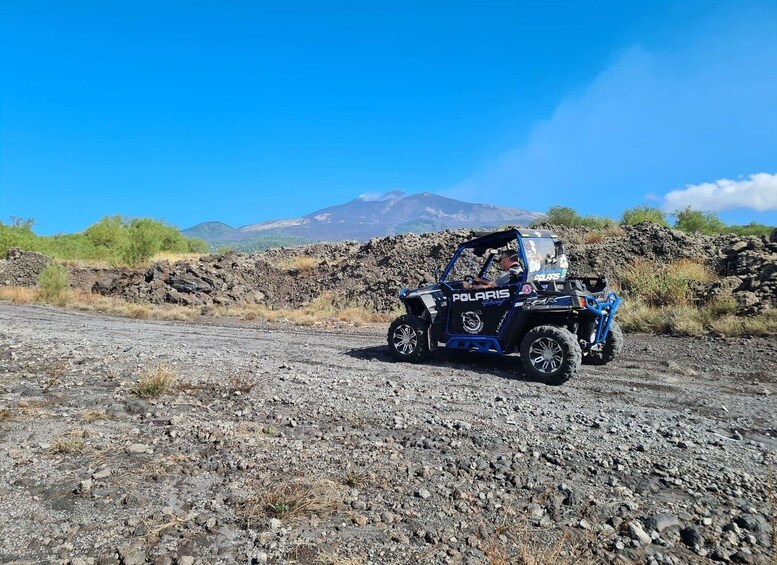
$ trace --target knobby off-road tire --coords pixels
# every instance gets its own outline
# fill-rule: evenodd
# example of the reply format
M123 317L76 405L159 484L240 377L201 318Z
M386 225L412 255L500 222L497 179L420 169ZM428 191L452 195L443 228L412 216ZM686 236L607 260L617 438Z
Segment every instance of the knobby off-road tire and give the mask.
M417 363L422 361L429 357L430 353L428 337L429 323L420 317L409 315L403 315L396 319L390 326L387 337L389 349L393 358L402 361Z
M547 325L532 328L524 337L521 343L520 350L521 359L525 372L532 378L551 385L561 385L574 376L581 365L582 357L582 352L575 335L565 328Z
M606 339L600 351L592 351L583 357L582 364L595 365L604 365L612 361L620 354L625 342L624 335L617 322L613 321L611 325Z

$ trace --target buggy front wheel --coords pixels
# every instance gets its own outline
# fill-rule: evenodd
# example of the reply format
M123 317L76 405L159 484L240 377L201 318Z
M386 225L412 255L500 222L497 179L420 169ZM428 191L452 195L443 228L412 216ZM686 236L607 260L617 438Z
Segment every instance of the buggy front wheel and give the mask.
M582 358L582 352L574 334L563 327L544 325L531 329L524 337L521 343L520 350L521 359L524 370L531 378L553 385L561 385L574 376L580 366Z
M429 323L422 318L410 315L403 315L398 318L390 325L387 338L389 350L394 358L401 361L420 362L427 358L430 353L428 337Z

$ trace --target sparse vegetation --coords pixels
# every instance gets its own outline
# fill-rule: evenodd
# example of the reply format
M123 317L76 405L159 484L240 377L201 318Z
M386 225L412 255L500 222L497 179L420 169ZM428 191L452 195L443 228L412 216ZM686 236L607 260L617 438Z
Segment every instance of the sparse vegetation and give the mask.
M137 383L133 389L133 393L137 396L146 400L158 398L170 392L177 380L178 376L178 370L170 365L162 362L157 365L143 369Z
M228 308L212 308L204 312L208 315L220 317L234 317L249 321L259 321L273 323L288 323L305 326L343 324L358 326L367 324L386 323L398 315L396 311L381 313L362 306L342 305L327 292L308 305L298 308L273 308L260 304ZM129 302L121 299L75 290L71 290L67 306L81 310L92 311L137 319L154 319L183 321L196 319L202 314L201 310L182 306L143 304ZM0 286L0 299L22 304L40 302L35 289L24 287L8 287Z
M85 423L91 423L100 420L105 420L109 419L108 415L104 410L96 409L88 409L82 411L79 415L80 420Z
M667 214L659 208L643 204L626 210L622 213L619 223L608 217L589 215L581 215L571 207L561 206L551 207L545 215L531 225L535 227L544 224L568 228L585 227L603 231L599 233L593 230L584 243L596 243L607 237L606 230L622 225L627 226L647 222L667 227L671 226ZM714 213L696 210L690 207L674 212L674 228L684 232L711 235L730 233L742 235L768 236L774 228L754 222L744 225L728 225L717 217Z
M594 557L590 549L595 535L564 528L560 535L549 534L542 528L532 527L527 519L516 516L506 516L501 524L497 525L495 534L488 539L482 540L481 547L490 565L581 565L594 562Z
M284 260L278 263L278 268L303 276L309 276L313 273L319 262L315 258L308 255L298 255Z
M41 273L38 280L39 286L37 292L38 298L42 301L60 305L64 305L68 303L70 296L70 290L67 271L63 266L53 264L47 266Z
M343 557L335 553L324 550L319 552L316 558L316 563L322 565L364 565L367 561L364 557Z
M342 487L332 481L307 477L308 478L295 478L287 481L279 480L256 482L249 487L251 492L247 499L239 504L238 510L247 525L265 521L269 518L280 518L288 522L304 516L315 515L322 517L330 515L339 509L343 498Z
M74 429L60 436L51 444L50 451L55 454L74 454L83 453L85 446L86 431L82 429Z
M669 306L683 306L688 304L692 284L696 282L710 282L716 278L713 272L701 262L684 259L667 264L656 264L655 262L642 259L627 265L620 273L620 284L625 296L640 300L646 304L654 307Z
M189 320L198 316L200 312L194 309L177 306L160 306L132 303L118 298L108 297L74 289L70 291L67 306L81 310L91 311L140 319L149 318L171 320ZM0 286L0 300L7 300L15 303L28 304L42 301L34 288L22 287L8 287Z
M710 333L729 336L768 336L777 334L777 311L769 309L756 316L744 317L735 314L736 306L731 300L717 300L697 306L688 305L682 306L653 306L639 300L626 302L618 314L618 322L625 331L657 334L666 333L682 336L698 336Z
M619 323L625 331L651 333L668 333L684 336L699 336L711 333L730 336L750 335L755 336L774 335L777 331L777 313L770 309L756 316L745 317L737 315L738 305L732 297L715 298L699 305L691 301L693 284L712 282L717 276L701 262L683 259L672 263L659 265L647 260L636 261L623 269L618 282L624 295L627 299L618 314Z
M615 226L616 222L612 219L608 217L590 215L582 216L572 208L564 206L554 206L549 209L547 213L531 225L549 224L554 226L573 227L586 227L598 229L602 229Z
M633 225L644 222L649 222L668 227L669 223L666 215L661 209L647 205L641 205L636 207L625 210L621 217L621 223L625 225Z
M366 480L366 474L357 471L353 469L348 469L345 475L343 480L344 484L352 488L355 488L363 485Z
M219 316L238 316L245 320L256 320L270 322L290 323L303 326L324 325L335 323L343 323L355 326L373 323L386 323L398 315L396 311L381 313L363 306L350 305L340 300L332 293L326 292L308 304L298 308L280 308L276 309L263 305L247 305L241 308L215 309L212 313Z

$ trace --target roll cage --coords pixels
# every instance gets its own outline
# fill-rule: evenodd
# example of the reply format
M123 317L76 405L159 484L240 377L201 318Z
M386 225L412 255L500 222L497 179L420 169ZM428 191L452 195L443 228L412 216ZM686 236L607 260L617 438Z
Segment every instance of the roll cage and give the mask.
M482 257L488 253L486 259L477 275L482 278L489 270L497 253L492 250L509 247L514 242L517 246L517 253L523 268L521 273L515 282L519 284L526 283L529 279L544 280L562 280L566 274L565 258L563 245L552 231L544 230L522 229L510 229L497 232L481 233L475 238L460 245L439 278L439 282L451 283L448 278L461 255L466 249L472 249L476 256ZM531 263L527 258L526 239L533 240L552 240L555 250L554 261L558 261L564 256L563 263L559 263L558 268L552 270L555 276L551 279L536 276L543 270L539 269L533 271L530 267ZM537 254L536 245L531 245L533 253Z

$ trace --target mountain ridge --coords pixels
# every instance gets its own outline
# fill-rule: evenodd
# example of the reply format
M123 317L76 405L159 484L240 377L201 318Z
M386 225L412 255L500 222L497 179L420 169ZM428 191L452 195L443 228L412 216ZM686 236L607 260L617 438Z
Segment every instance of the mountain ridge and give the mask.
M251 240L292 238L297 243L310 242L351 240L364 241L371 238L395 235L399 233L422 233L447 229L472 228L493 228L508 224L527 225L541 216L540 213L518 208L466 202L428 192L409 194L396 190L380 195L361 195L345 203L329 206L296 218L274 219L235 228L219 221L204 222L183 230L184 235L203 238L212 246L236 244L244 249Z

